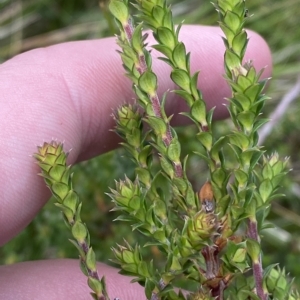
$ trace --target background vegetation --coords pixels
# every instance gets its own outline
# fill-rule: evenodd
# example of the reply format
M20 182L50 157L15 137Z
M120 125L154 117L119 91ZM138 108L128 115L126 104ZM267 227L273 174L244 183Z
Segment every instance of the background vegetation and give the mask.
M297 102L300 98L300 31L299 0L253 0L248 2L249 14L254 16L247 22L247 27L259 32L268 42L272 50L274 66L273 78L269 87L268 93L272 98L265 107L265 114L271 116L279 103L283 106L277 110L276 122L272 125L264 143L268 152L278 151L282 157L290 156L290 166L292 170L283 182L282 191L287 196L273 203L269 220L276 227L265 231L263 240L264 262L267 264L279 262L296 279L295 284L300 288L300 133L300 106ZM42 47L56 43L73 40L92 39L113 35L114 26L106 10L107 1L88 1L12 0L1 0L0 5L0 61L2 62L19 53L38 47ZM109 248L117 243L122 243L123 236L132 244L141 237L136 233L132 233L130 228L112 220L118 215L114 212L108 213L112 206L110 199L105 195L109 186L114 188L114 179L123 178L125 173L132 178L133 173L131 164L125 156L125 152L121 149L116 150L74 167L74 186L84 203L82 218L87 224L92 236L92 243L99 260L106 262L113 256ZM70 237L61 217L51 200L28 227L13 240L0 249L0 264L9 264L22 261L63 257L77 257L77 249L66 240ZM216 25L217 16L210 1L188 0L182 1L172 0L173 10L178 23L184 19L186 23ZM191 156L189 162L189 175L196 188L208 178L205 166L197 157ZM198 143L192 139L194 128L187 130L179 130L185 153L198 147ZM227 129L223 121L215 124L220 135ZM155 246L149 250L148 255L158 255ZM287 105L284 99L290 100L291 104Z

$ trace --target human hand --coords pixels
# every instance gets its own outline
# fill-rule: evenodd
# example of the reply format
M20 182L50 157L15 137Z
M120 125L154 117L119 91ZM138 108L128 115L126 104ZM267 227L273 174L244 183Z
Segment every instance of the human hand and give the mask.
M1 134L0 145L1 168L0 179L1 191L0 246L24 229L50 197L50 193L41 178L37 177L38 167L30 155L36 152L36 146L53 138L64 142L65 149L73 149L70 153L68 163L73 164L110 150L118 144L118 137L108 130L114 127L114 122L111 117L112 109L134 97L129 80L124 77L120 58L116 50L115 38L98 40L66 43L32 51L19 55L0 66L0 130ZM37 262L29 262L0 267L0 299L88 299L89 290L85 277L81 273L76 260L49 260ZM214 116L219 119L227 115L224 98L231 95L223 75L223 58L224 48L220 30L213 27L183 26L180 37L186 44L187 50L191 52L191 63L192 71L200 69L199 84L209 108L217 106ZM98 273L106 275L109 295L123 299L144 299L144 289L137 284L128 284L131 279L117 274L117 270L101 265ZM263 76L268 77L271 72L271 57L268 47L261 37L249 31L250 41L245 59L253 59L256 68L260 69L266 66ZM164 63L155 59L152 67L159 77L160 95L166 90L175 88L169 77L170 68ZM179 101L175 94L169 93L167 102L170 106L170 114L183 110L183 101ZM174 117L176 124L182 124L182 117Z

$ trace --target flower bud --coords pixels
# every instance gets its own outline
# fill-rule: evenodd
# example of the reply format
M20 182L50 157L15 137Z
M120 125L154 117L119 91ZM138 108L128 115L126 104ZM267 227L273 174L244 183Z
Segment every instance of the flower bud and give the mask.
M206 291L202 289L198 291L194 294L192 294L192 298L190 299L197 300L210 300L215 299L209 295L212 293L210 291Z
M141 116L139 112L137 106L128 104L121 106L113 115L117 123L118 127L117 130L119 134L119 126L122 132L122 129L126 129L128 132L132 132L132 130L136 128L140 128L141 124Z
M109 195L116 204L122 207L126 207L131 211L137 211L140 207L142 200L143 195L142 195L140 187L137 181L133 182L129 179L126 177L124 181L117 182L116 185L116 190L111 190L112 193L110 194Z
M285 270L282 270L273 268L264 279L267 287L268 291L273 295L274 299L286 299L286 294L287 296L290 292L290 284L288 284L286 277Z
M202 210L196 214L195 215L192 219L188 219L187 233L189 238L189 242L193 245L198 245L203 243L205 239L209 238L210 237L215 233L217 226L216 217L215 215L211 213L207 213Z
M215 205L214 200L214 196L211 183L208 180L202 187L199 192L199 198L201 202L202 206L202 209L207 213L211 213L214 211Z

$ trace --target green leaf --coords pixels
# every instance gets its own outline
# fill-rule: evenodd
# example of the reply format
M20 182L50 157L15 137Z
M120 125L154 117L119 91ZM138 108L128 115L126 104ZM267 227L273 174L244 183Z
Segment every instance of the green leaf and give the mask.
M196 208L197 206L197 202L196 204L197 198L198 197L196 197L192 187L189 183L188 186L188 187L185 194L185 200L186 204L190 207L188 208Z
M245 1L237 1L235 4L234 9L235 13L242 19L240 20L245 20L243 19L247 18L248 14L248 10L245 6Z
M274 175L273 176L273 172L272 168L269 163L266 163L263 168L262 173L263 178L266 179L270 179L270 180L272 179Z
M51 187L51 190L54 195L59 199L57 200L62 200L62 202L67 195L70 189L68 185L59 182L55 182Z
M235 132L229 136L230 143L239 147L240 149L245 150L248 148L250 142L249 141L248 137L244 134L240 132Z
M142 38L142 23L140 23L134 30L131 41L132 47L139 55L143 55L143 48L144 44Z
M96 259L95 254L92 248L93 247L90 247L86 255L86 265L90 270L95 272L97 270L96 267Z
M138 83L140 88L145 92L150 95L152 95L156 93L157 85L157 78L155 74L153 72L149 71L145 71L140 77Z
M262 91L264 87L264 84L258 83L253 85L252 85L248 87L245 91L245 96L246 96L253 101L256 100L258 96ZM250 81L249 78L248 80Z
M47 163L45 163L39 162L39 166L44 172L43 171L43 176L47 175L47 174L52 167L52 165L50 165ZM35 154L35 158L38 160L39 160L38 156L39 155ZM44 157L40 158L43 159L43 158Z
M173 166L171 162L169 162L169 160L162 156L159 157L161 166L163 170L168 176L169 178L173 179L174 175L174 170Z
M141 164L145 166L148 165L149 159L151 158L152 154L152 149L150 145L146 145L140 152L138 156L138 159Z
M222 195L222 193L220 193L220 196L217 196L215 192L214 192L217 203L217 213L221 212L221 216L223 216L226 212L228 208L229 210L231 199L229 195L225 195L224 197L220 198Z
M88 279L88 285L95 293L97 297L94 299L99 299L99 297L97 296L102 295L103 286L102 288L101 280L100 282L99 280L89 276Z
M168 256L167 261L165 267L165 271L167 272L171 272L178 271L182 270L182 266L179 261L179 259L177 255L173 255L173 253L168 253Z
M153 207L149 207L151 208L146 211L146 219L145 221L149 224L145 224L143 227L147 230L152 234L153 232L153 228L156 228L155 223L153 219Z
M138 211L140 209L142 201L141 197L137 196L134 196L130 199L129 204L128 206L135 211Z
M87 231L86 227L82 222L78 221L76 221L72 227L72 234L75 239L80 243L84 243L87 235Z
M128 133L126 135L127 143L134 148L136 148L140 147L141 141L141 130L138 128L132 128L131 133L132 134ZM128 123L129 126L131 126L130 124L134 123L133 119L132 121L131 119Z
M77 194L74 190L70 190L69 192L63 201L63 205L69 208L73 213L74 214L76 210L77 206L79 202L79 198Z
M167 209L165 201L160 199L156 198L153 204L154 208L153 207L154 213L158 218L160 218L159 222L166 222L167 220ZM160 198L164 199L164 195Z
M231 213L234 220L237 221L241 221L239 220L240 216L244 213L244 208L237 205L232 205L230 208L230 213Z
M132 263L133 264L124 264L121 266L123 271L126 271L123 273L120 272L120 274L124 274L125 276L125 274L133 276L134 276L138 275L137 271L138 272L136 264Z
M121 58L123 63L123 66L127 72L131 72L131 70L132 70L134 66L134 62L132 58L128 55L122 52L123 53L120 53Z
M214 111L215 109L215 107L214 107L208 111L207 116L207 120L209 127L211 125Z
M165 233L163 229L160 229L156 230L153 234L153 238L159 241L164 244L166 243L166 238Z
M79 203L79 204L76 211L75 215L75 219L76 221L80 221L81 220L80 216L82 205L82 203Z
M153 107L151 102L150 102L148 103L147 104L145 110L146 110L146 114L149 118L150 115L150 117L155 116L155 111L154 113Z
M191 92L194 98L197 99L201 98L202 96L200 92L197 87L198 85L198 81L199 71L195 73L194 73L192 77L191 78L190 89L191 87Z
M178 43L173 51L172 57L173 57L174 64L177 68L188 71L187 66L187 61L185 45L181 42L179 43Z
M151 279L147 278L146 277L145 286L145 292L147 299L151 299L153 290L155 289L155 285Z
M187 92L191 93L190 84L190 77L188 73L186 71L178 69L174 69L171 73L171 78L175 84L176 84L182 89Z
M250 132L251 132L254 121L256 117L254 113L250 111L245 111L243 112L238 114L237 117L238 120L242 126L246 131L247 133Z
M175 31L174 26L173 22L172 11L171 12L170 8L166 8L168 9L165 9L165 14L163 22L163 26L170 29L173 33ZM165 5L164 3L166 2L161 2L161 5ZM177 33L175 32L176 34L176 35L175 35L177 39L177 35L178 36Z
M194 99L189 92L187 92L183 90L175 90L174 93L175 93L181 97L185 100L189 107L191 107L194 101ZM184 114L183 112L182 114Z
M245 262L247 252L245 248L241 248L239 249L238 249L232 258L232 261L236 263L240 263Z
M77 241L70 239L68 240L76 247L78 251L80 256L83 258L85 257L85 254L82 248L79 246ZM87 276L88 276L88 275L85 264L84 263L82 259L80 261L80 266L83 273Z
M134 74L138 73L136 69L136 68L133 67L132 71L131 69L130 72L125 74L125 76L131 80L135 86L136 84L137 86L138 82L139 75L137 76Z
M200 100L196 100L193 104L191 108L191 115L193 118L195 120L201 124L203 125L207 125L206 118L206 105L204 101Z
M234 171L234 173L235 177L239 184L239 186L244 187L246 184L248 180L248 174L243 171L238 169Z
M122 1L112 0L109 5L109 9L110 11L117 20L123 24L123 25L127 23L129 16L128 8L124 2Z
M238 15L237 15L233 12L229 10L225 13L224 20L224 22L233 32L237 33L241 26L241 21Z
M74 220L74 212L69 208L64 205L59 203L57 203L53 204L61 209L69 224L72 224Z
M249 192L251 193L247 193L247 197L246 202L244 206L245 206L245 211L248 217L254 217L256 215L257 207L261 206L260 205L260 203L257 204L257 201L254 200L252 196L253 196L253 192Z
M161 119L157 117L148 117L145 121L152 127L155 133L158 137L160 137L166 134L167 130L167 126L165 122Z
M171 58L172 58L172 53L173 53L171 49L164 45L158 44L157 45L153 45L152 48L153 48L165 55L166 57Z
M232 46L232 42L235 36L235 34L226 24L220 23L219 24L220 28L221 28L225 35L228 41L229 45L230 48Z
M260 119L256 121L255 122L253 126L253 131L256 131L260 128L265 124L270 121L268 120L270 119Z
M244 91L251 86L252 86L252 84L250 80L245 76L241 74L237 78L237 83L243 91Z
M238 108L242 108L243 111L248 111L251 107L251 102L249 98L242 93L234 93L234 98L232 99L237 101L232 101L232 103L236 105ZM231 99L230 100L231 102Z
M252 239L247 239L246 243L247 249L247 251L253 262L254 263L259 263L259 259L261 251L261 250L260 246L258 242Z
M214 144L211 151L211 155L213 159L217 162L221 161L220 160L219 156L219 152L223 146L227 138L224 136L222 137L220 137Z
M151 174L150 174L148 169L138 167L135 169L136 175L137 175L139 180L147 187L149 187L151 183ZM131 205L130 206L131 208Z
M173 180L173 182L182 194L184 194L188 186L187 185L186 180L183 180L185 179L175 177Z
M272 180L266 179L260 184L259 191L261 197L264 203L265 202L266 202L271 195L273 191L273 187L271 181Z
M201 132L196 135L197 138L201 143L207 151L210 151L212 146L212 134L208 132Z
M222 188L226 182L227 176L226 177L226 173L222 168L218 168L214 171L213 171L211 175L212 177L213 182L220 188Z
M121 252L122 258L121 258L123 263L128 264L135 264L134 254L131 250L124 248L126 249L122 249Z
M225 64L227 68L228 68L230 72L234 69L239 67L240 65L241 60L239 56L230 50L227 49L225 53Z
M245 151L244 150L243 155L247 156L247 154L249 154L250 160L250 167L253 168L255 167L260 159L264 152L260 150L253 148L255 149L249 149L249 151Z
M62 165L54 165L49 171L49 175L52 179L56 181L60 181L61 177L62 177L64 172L66 168L66 166Z
M179 162L180 160L181 146L177 138L173 138L171 143L168 148L167 151L168 158L173 162Z
M156 37L161 44L166 45L169 49L173 50L176 45L176 37L175 37L173 32L168 28L164 27L160 27L157 29L156 36Z
M284 161L277 161L276 163L272 165L272 170L274 175L279 175L283 173L285 168L285 166L283 162ZM270 162L271 164L271 161Z
M236 53L238 53L242 58L244 55L244 53L248 42L246 30L245 32L244 30L239 33L239 34L235 36L232 42L232 47Z
M162 24L163 23L164 15L165 17L165 12L164 8L158 5L157 5L153 7L152 12L152 16L154 19L158 24Z
M234 1L218 1L216 7L217 5L217 8L223 16L227 11L231 11L232 10L235 3L232 2Z

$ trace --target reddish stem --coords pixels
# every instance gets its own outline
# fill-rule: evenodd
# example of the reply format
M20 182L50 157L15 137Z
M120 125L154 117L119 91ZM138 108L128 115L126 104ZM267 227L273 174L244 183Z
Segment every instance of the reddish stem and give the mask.
M257 262L253 261L252 268L253 266L253 274L255 281L256 288L256 292L258 297L263 300L267 300L267 295L265 292L263 288L263 272L261 256L260 256ZM248 237L260 243L260 240L257 227L257 221L252 219L249 219L248 224L248 229L247 233Z
M153 111L156 117L163 119L162 115L161 104L157 94L156 92L154 96L152 96L148 95L151 102ZM166 122L167 130L166 134L162 139L165 146L168 147L171 143L173 138L170 125L169 126L169 122ZM138 60L139 58L139 64L137 68L136 68L139 73L142 74L146 71L147 71L148 67L144 55L139 55ZM128 41L130 42L132 38L134 30L134 28L132 24L131 19L129 19L127 24L123 26ZM181 163L177 163L176 166L174 163L175 175L175 176L181 178L183 175L183 171Z

